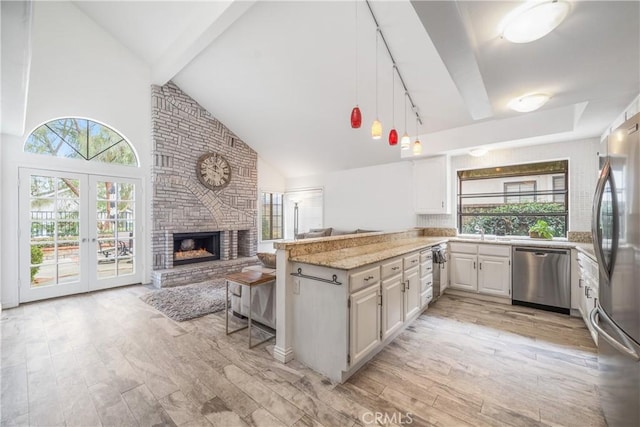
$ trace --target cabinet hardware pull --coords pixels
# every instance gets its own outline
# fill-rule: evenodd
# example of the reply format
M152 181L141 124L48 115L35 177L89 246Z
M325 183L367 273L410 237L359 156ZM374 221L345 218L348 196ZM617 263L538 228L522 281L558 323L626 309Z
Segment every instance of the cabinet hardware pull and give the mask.
M406 287L408 289L410 289L410 280L407 280L406 283L407 284Z
M396 267L392 267L392 271L395 271L399 269L401 267L397 266L394 266Z
M579 288L582 288L583 287L582 283L583 279L581 278L579 278L579 283L578 281Z
M290 273L290 275L303 278L314 280L335 285L342 285L342 283L337 281L337 275L334 274L332 277L332 280L327 279L314 276L306 275L302 273L302 269L298 268L296 273Z
M365 278L364 277L364 281L368 281L374 278L374 276L369 276Z
M476 262L474 261L473 265L473 269L476 269Z
M402 283L402 292L406 292L406 282L402 281L404 282L400 282Z
M591 299L590 292L591 288L589 286L585 286L585 296L589 299Z
M441 202L441 207L444 208L444 201Z
M482 263L479 263L479 269L482 270Z
M377 295L379 296L379 300L378 305L382 306L382 295Z

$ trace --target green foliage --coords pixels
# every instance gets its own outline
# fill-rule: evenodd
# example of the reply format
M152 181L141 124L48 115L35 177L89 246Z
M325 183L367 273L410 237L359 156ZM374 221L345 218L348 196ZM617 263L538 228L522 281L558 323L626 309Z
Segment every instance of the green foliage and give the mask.
M553 229L549 226L547 222L543 220L538 220L534 225L530 227L529 232L532 233L537 233L541 237L547 239L552 239L553 235Z
M564 215L552 215L565 212L564 203L551 203L531 202L529 203L516 203L493 206L469 207L464 207L463 214L484 214L488 216L463 216L462 221L461 233L473 234L478 229L482 229L487 234L526 236L533 225L540 219L544 219L552 230L552 237L566 237L566 223ZM551 215L541 217L540 214L546 213Z
M39 246L31 245L31 265L41 264L44 256L43 251ZM31 279L31 283L33 283L34 278L40 268L39 266L34 266L36 267L31 267L30 271Z

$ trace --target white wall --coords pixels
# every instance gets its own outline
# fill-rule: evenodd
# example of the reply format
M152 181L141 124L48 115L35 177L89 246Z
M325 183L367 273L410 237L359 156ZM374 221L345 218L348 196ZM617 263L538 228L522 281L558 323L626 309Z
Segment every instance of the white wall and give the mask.
M327 173L325 174L287 179L287 191L304 188L320 187L324 188L324 226L348 230L356 229L391 230L410 228L415 226L416 217L413 212L412 177L412 163L407 161L382 165Z
M286 181L284 176L275 168L258 156L258 210L259 216L261 211L260 200L261 192L265 191L272 192L285 193ZM258 228L258 252L275 252L272 241L263 242L260 240L261 236L261 230ZM261 224L260 218L256 219L259 228Z
M2 136L0 164L2 214L0 247L2 268L0 279L2 286L2 303L4 307L15 306L18 302L18 206L18 171L19 167L50 168L90 173L97 172L97 165L90 162L46 157L22 153L24 140L32 130L44 122L64 116L86 117L107 124L123 135L131 142L138 154L141 166L135 169L111 166L106 170L115 175L130 174L143 180L144 194L144 206L150 206L151 194L150 167L151 161L150 110L150 72L148 67L92 21L70 2L34 2L31 74L27 106L26 133L22 137ZM145 282L149 281L151 250L148 221L146 212L144 241L147 250L142 261Z
M456 209L457 179L457 171L461 170L535 162L540 161L569 159L569 231L589 231L591 226L591 205L598 173L597 154L599 147L599 138L588 139L492 151L482 157L475 157L468 155L455 156L451 158L451 197L452 215L419 215L417 225L427 227L457 227Z

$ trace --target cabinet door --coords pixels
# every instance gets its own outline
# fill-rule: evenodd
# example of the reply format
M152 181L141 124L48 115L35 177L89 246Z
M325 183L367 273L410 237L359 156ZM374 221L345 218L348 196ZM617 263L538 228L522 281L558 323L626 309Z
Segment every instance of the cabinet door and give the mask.
M374 348L380 343L380 318L379 297L380 285L368 287L355 293L350 296L350 363L352 366L363 358Z
M449 170L448 165L449 161L446 156L440 156L417 161L414 164L413 172L414 184L414 208L416 213L421 214L446 214L450 213L449 204Z
M510 296L510 265L509 258L486 256L478 256L478 292L498 296Z
M383 340L403 326L404 318L404 299L402 277L402 273L382 281L381 289L382 293L382 338Z
M442 264L435 264L436 267L440 268L440 295L441 295L445 289L449 287L449 271L450 263L446 262ZM437 298L439 295L436 295Z
M451 268L450 273L450 287L453 289L457 289L469 291L477 291L477 256L475 255L452 253L450 259Z
M405 320L416 314L420 309L421 285L419 277L419 268L413 268L404 272L404 278L405 290L404 295L404 306Z

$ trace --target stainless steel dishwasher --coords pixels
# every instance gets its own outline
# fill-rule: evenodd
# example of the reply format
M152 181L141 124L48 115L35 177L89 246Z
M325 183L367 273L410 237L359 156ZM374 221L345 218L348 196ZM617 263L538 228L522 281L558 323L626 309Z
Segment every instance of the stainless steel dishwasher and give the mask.
M562 313L569 314L571 301L570 294L570 250L515 246L513 250L512 287L513 291L512 300L513 305L523 305Z

